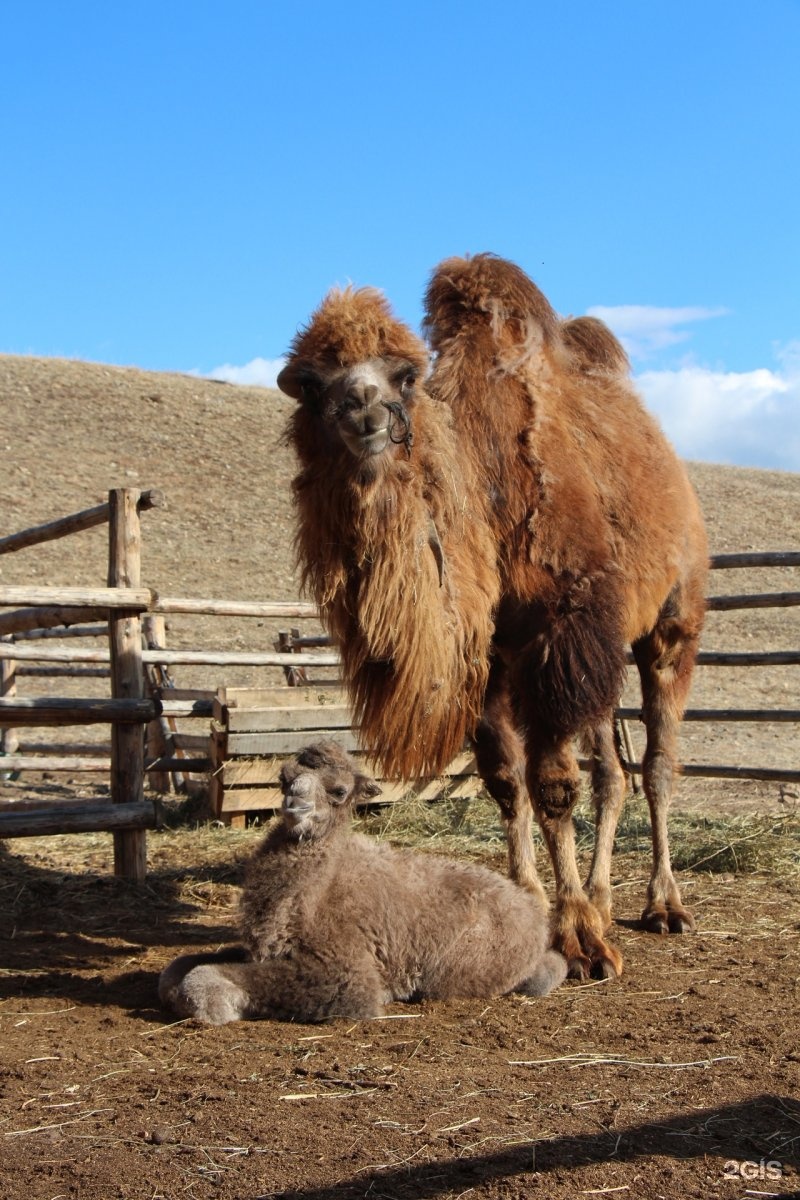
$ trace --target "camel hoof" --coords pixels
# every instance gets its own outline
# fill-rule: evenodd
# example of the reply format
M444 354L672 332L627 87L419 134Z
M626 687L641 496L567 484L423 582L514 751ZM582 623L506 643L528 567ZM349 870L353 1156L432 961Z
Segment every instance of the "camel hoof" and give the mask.
M581 955L576 955L568 958L568 978L585 982L591 977L592 971L592 962L588 957Z
M649 908L644 911L641 918L641 924L643 929L649 932L662 935L694 932L695 922L691 913L687 910L680 908L673 909L660 906L656 908Z
M622 972L621 958L616 962L609 958L604 957L599 959L592 964L592 978L595 980L612 980L618 978Z
M693 915L688 910L680 909L676 909L668 911L668 916L669 932L675 934L693 933L695 930L695 921Z

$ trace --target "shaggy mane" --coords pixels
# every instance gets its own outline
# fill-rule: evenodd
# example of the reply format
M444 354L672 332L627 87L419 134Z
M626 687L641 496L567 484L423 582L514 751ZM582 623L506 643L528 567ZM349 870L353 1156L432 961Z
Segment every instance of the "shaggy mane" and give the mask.
M460 462L450 411L417 387L412 409L415 444L411 459L398 455L375 475L361 476L348 457L319 454L317 416L301 402L290 421L287 434L304 467L293 483L298 522L295 546L302 584L319 606L323 622L340 649L344 676L363 744L391 775L411 779L437 773L458 753L479 719L486 684L497 587L494 549L472 464ZM330 293L293 345L292 353L305 360L350 364L385 353L428 363L423 344L393 317L384 297L374 289Z
M424 343L405 325L396 319L387 300L379 290L370 287L348 288L330 291L306 326L298 332L290 347L289 359L313 363L324 369L344 367L372 359L393 356L405 359L415 365L423 375L428 368L428 355Z

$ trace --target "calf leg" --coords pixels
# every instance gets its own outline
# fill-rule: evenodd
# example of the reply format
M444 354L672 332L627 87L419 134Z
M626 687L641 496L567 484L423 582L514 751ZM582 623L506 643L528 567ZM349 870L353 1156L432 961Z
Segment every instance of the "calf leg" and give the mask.
M697 651L699 621L684 620L675 615L677 599L674 595L665 607L654 631L634 644L633 650L642 685L644 722L647 734L647 743L643 763L643 784L650 811L653 849L653 869L642 919L644 928L657 933L680 933L694 930L694 917L682 904L680 892L672 871L669 847L667 820L677 765L677 743L680 721L688 692Z
M162 974L158 990L162 1002L183 1017L192 1017L210 1024L223 1024L243 1018L266 1018L315 1022L333 1018L368 1019L380 1015L385 999L377 971L372 963L325 962L312 955L265 961L244 960L230 952L217 955L186 955L174 961Z
M473 738L478 771L490 795L498 803L506 830L510 878L548 904L546 896L537 872L532 831L532 806L525 784L524 765L524 746L515 726L508 689L507 671L500 660L494 660L491 667L483 715Z

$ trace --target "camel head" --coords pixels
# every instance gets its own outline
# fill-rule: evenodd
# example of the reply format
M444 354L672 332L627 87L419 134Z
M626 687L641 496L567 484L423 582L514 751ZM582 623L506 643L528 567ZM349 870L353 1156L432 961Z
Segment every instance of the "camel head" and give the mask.
M334 742L325 741L307 747L282 767L280 777L283 799L281 813L284 824L290 836L299 840L319 840L340 826L347 825L356 802L370 799L381 793L381 789L375 781L360 771L356 763Z
M386 456L394 457L402 445L410 455L413 436L412 425L416 386L427 370L428 360L424 344L404 325L395 319L383 295L371 287L330 292L305 329L295 339L286 365L278 377L278 385L286 394L299 401L307 418L324 437L329 449L342 448L363 466L374 467Z

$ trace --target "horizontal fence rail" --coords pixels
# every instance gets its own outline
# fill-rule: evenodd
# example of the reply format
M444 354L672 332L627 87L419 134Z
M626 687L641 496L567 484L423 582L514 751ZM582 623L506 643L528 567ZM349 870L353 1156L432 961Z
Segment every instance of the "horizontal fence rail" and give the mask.
M242 618L320 620L316 605L299 601L253 601L169 596L148 587L57 587L4 585L0 587L0 609L0 617L0 668L20 675L106 675L114 657L107 646L74 646L74 639L108 636L109 625L129 620L162 621L164 615L211 616ZM148 726L148 751L142 763L143 773L210 774L215 759L202 752L210 738L177 732L174 721L181 718L210 720L213 701L200 695L169 699L170 686L163 686L157 695L131 699L85 700L0 697L0 728L109 724L113 729ZM151 678L166 678L170 666L278 667L322 696L324 688L337 681L325 678L308 681L306 671L340 669L340 657L325 635L281 634L279 651L220 651L201 649L168 649L158 640L136 655ZM0 757L3 772L33 770L110 772L113 763L109 746L73 744L71 753L56 744L30 743ZM82 806L79 814L67 821L72 832L91 828L121 830L150 828L154 822L152 803L126 808L118 801L112 805ZM112 508L108 503L0 540L1 554L107 522ZM800 709L720 708L686 710L685 722L800 723ZM697 665L713 667L800 666L800 649L738 652L700 651ZM681 769L686 777L800 783L800 771L768 767L689 764ZM800 591L710 596L709 613L800 607ZM717 554L709 560L712 570L800 567L800 551ZM642 770L624 727L626 771L638 778ZM621 706L615 715L624 722L640 720L640 709ZM137 507L159 507L159 493L142 493ZM56 816L35 828L56 828L66 808L62 803ZM151 727L160 722L166 741L151 743ZM4 822L0 836L22 836L22 832L8 832ZM267 741L253 741L256 755ZM53 644L61 638L72 640L69 646ZM20 809L19 830L27 824ZM475 775L474 761L464 770ZM238 724L248 717L243 709Z

